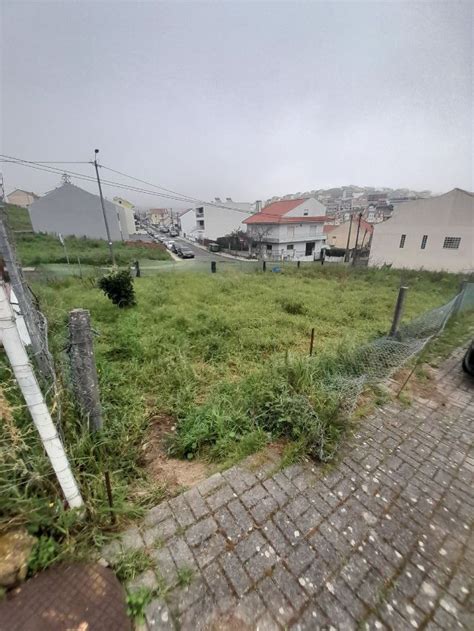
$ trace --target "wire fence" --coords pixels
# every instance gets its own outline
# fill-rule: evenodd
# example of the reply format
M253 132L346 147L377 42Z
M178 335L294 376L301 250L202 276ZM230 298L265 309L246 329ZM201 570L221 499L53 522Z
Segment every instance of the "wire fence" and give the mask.
M367 385L380 383L389 378L412 358L420 353L423 349L433 338L441 333L449 320L452 316L460 313L474 310L474 283L466 283L458 295L444 305L426 312L401 326L393 337L388 335L380 337L369 343L361 346L344 358L344 370L329 371L324 380L323 387L329 391L338 395L342 409L349 414L353 412L363 388Z

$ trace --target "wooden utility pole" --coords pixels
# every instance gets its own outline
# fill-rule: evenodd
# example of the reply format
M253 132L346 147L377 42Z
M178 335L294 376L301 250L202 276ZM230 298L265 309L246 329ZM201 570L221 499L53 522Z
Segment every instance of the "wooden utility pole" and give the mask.
M362 212L360 212L358 216L358 223L356 237L354 252L353 260L351 265L355 265L356 260L357 256L358 239L359 239L360 228L362 216Z
M350 218L350 223L347 241L346 247L346 251L344 259L345 262L348 262L350 257L349 249L350 247L350 241L352 226L353 219L353 215L351 213Z
M99 154L99 149L95 149L95 154L94 163L97 179L100 197L102 210L108 243L112 265L116 266L115 265L115 258L113 248L113 244L111 238L109 226L105 208L102 190L98 167L97 158L98 152Z
M92 334L89 311L82 309L75 309L69 312L69 336L70 340L69 349L72 385L78 407L87 419L91 430L96 431L102 429L102 414L97 373L94 355Z

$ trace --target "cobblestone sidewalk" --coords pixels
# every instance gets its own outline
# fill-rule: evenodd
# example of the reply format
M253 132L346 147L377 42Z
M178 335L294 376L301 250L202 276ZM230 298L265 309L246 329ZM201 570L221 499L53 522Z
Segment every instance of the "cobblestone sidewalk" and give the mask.
M474 566L473 502L474 454L474 383L460 371L462 353L458 350L436 375L437 394L433 401L418 399L407 409L391 403L363 421L357 434L349 442L337 465L326 471L314 466L292 466L269 477L264 471L253 472L237 467L216 475L178 497L150 510L141 529L130 529L122 538L122 547L145 549L155 563L156 570L170 588L165 597L154 600L147 608L146 630L255 629L262 631L277 629L413 629L441 630L474 628L473 598L471 577ZM148 570L129 586L157 586L156 572ZM118 551L116 543L108 549L109 557Z

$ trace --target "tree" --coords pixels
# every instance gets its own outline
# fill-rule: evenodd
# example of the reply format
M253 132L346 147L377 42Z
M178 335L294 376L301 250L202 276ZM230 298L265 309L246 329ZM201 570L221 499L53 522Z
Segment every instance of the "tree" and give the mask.
M268 235L272 232L272 225L266 224L252 224L249 228L246 236L250 243L250 247L256 251L257 255L261 255L263 243L267 240Z

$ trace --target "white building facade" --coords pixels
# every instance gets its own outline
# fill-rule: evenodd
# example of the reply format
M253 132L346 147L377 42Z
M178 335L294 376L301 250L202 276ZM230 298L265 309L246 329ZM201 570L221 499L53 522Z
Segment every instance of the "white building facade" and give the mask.
M390 219L374 226L369 265L374 267L389 264L396 268L420 269L464 273L474 271L474 194L457 188L441 196L406 202L396 206Z
M326 236L324 232L324 223L326 219L326 208L314 198L302 198L290 200L283 200L274 202L265 207L262 211L245 220L249 237L253 240L254 247L263 258L276 259L297 259L310 260L318 258L322 247L326 241Z
M101 204L100 197L92 194L70 183L64 183L63 185L51 191L31 204L29 210L32 226L35 233L60 234L64 236L72 236L99 239L107 239L105 224ZM135 232L134 218L132 209L104 200L105 211L112 241L119 241L128 240L131 234Z
M237 230L246 230L245 224L241 223L255 212L255 205L251 203L237 202L233 202L229 197L224 203L217 197L214 203L201 205L189 210L180 217L181 225L181 232L191 239L215 241L217 238L226 236Z

